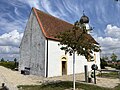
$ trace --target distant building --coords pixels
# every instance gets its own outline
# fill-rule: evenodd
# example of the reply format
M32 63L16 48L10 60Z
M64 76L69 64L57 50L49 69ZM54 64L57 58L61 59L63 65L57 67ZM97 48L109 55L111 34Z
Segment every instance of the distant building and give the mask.
M25 29L23 38L21 42L20 49L20 55L19 66L19 70L23 70L26 68L24 67L30 68L30 74L37 75L45 77L52 77L56 76L69 75L73 73L73 57L69 55L70 54L65 55L65 52L60 49L60 46L58 46L59 42L59 40L54 36L60 32L70 29L74 26L73 25L48 14L38 10L34 8L33 7L28 21ZM78 56L76 53L76 60L75 73L80 73L84 72L84 65L88 65L88 69L90 72L91 68L91 65L95 63L98 67L100 70L100 56L99 52L94 52L93 55L94 55L94 59L91 61L87 61L84 56ZM90 36L92 35L88 35L89 39L91 39L94 43L98 43Z
M115 66L120 66L120 61L116 61L114 62L113 60L112 64Z
M108 66L120 66L120 60L115 61L109 60L107 61L106 61Z

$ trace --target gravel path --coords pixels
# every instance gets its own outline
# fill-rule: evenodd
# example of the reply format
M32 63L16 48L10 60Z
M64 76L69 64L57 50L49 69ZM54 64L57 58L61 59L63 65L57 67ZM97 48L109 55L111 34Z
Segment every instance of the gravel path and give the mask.
M38 76L36 79L36 76L29 75L25 75L19 74L21 73L17 71L13 71L4 67L0 66L0 85L1 87L2 83L6 83L5 84L9 89L10 90L17 90L17 86L20 85L29 85L40 84L38 81Z
M21 73L17 71L13 71L4 67L0 66L0 85L1 87L2 83L6 83L5 84L9 89L10 90L17 90L17 86L20 85L41 85L39 84L48 82L57 81L71 81L73 80L72 75L70 75L66 76L66 75L61 77L45 78L39 77L41 76L29 75L25 75L19 74ZM119 82L120 84L120 80L118 79L114 79L102 78L98 78L97 76L97 84L95 84L99 86L113 88L118 85ZM76 74L76 81L79 82L83 82L84 84L84 74ZM89 83L92 84L94 83Z

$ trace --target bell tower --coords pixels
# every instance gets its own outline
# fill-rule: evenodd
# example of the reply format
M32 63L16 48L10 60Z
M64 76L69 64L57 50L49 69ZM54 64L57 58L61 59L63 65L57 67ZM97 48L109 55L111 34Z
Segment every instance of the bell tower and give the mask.
M89 24L89 20L88 16L85 15L83 10L83 16L81 17L79 22L83 25L84 25L86 29L88 34L90 34L90 30L92 29Z

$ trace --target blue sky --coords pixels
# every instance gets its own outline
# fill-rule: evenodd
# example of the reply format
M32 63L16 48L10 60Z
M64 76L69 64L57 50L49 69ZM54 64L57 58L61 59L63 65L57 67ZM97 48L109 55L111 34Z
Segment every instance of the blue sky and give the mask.
M32 7L34 7L36 8L52 15L73 24L76 21L80 19L80 18L83 14L83 9L85 13L89 18L90 20L90 25L95 28L94 29L91 33L92 36L100 43L102 51L102 55L111 55L113 52L118 55L119 59L120 57L120 11L120 2L116 2L113 0L0 0L0 58L13 59L11 58L19 57L19 47L27 21L29 17L30 12Z

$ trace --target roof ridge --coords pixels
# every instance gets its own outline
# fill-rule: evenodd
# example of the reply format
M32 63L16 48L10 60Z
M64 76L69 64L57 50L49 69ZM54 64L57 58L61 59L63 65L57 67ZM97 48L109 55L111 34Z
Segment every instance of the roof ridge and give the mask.
M59 20L67 23L73 25L73 24L66 21L57 17L45 12L33 7L35 9L38 11L50 16L51 17L53 17Z

